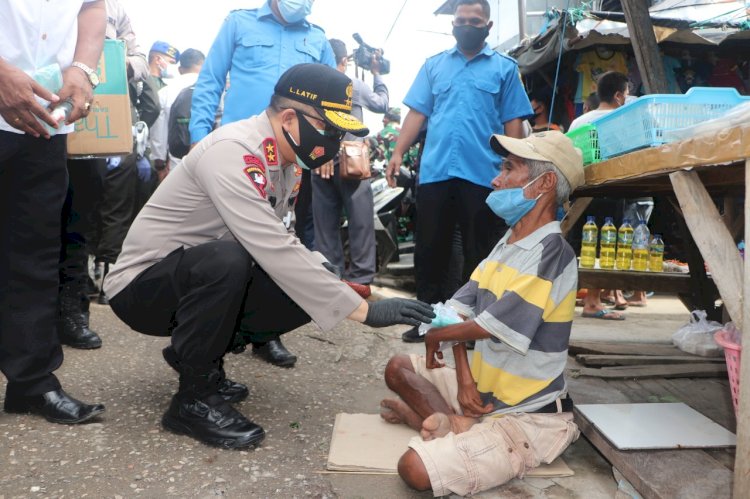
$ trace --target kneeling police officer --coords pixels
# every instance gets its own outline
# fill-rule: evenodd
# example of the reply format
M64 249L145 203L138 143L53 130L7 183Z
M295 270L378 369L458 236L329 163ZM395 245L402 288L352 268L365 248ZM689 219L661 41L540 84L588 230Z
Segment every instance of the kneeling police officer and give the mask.
M133 329L144 334L171 336L171 346L163 350L166 361L179 372L179 388L162 420L164 427L214 445L240 449L259 443L266 433L228 404L246 398L248 387L227 379L222 366L225 353L233 346L235 333L249 335L286 333L312 320L323 330L330 330L346 317L374 327L429 322L434 315L430 306L416 300L392 299L367 303L333 273L322 255L308 251L293 234L294 209L302 168L317 168L334 158L345 132L366 136L369 130L351 114L352 81L342 73L321 64L300 64L285 72L276 85L270 105L262 114L221 127L205 138L185 157L182 167L170 173L139 214L129 230L120 255L104 282L113 311Z

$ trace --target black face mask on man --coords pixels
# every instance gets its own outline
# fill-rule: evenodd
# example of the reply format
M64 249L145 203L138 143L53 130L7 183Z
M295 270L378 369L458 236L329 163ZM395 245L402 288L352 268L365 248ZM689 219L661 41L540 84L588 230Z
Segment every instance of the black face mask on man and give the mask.
M299 125L300 140L300 144L297 144L290 133L286 130L282 129L285 138L297 156L297 164L301 167L307 169L317 169L333 159L338 152L340 145L341 139L332 137L325 134L325 130L319 130L310 124L303 113L295 109Z
M480 49L483 45L485 40L489 34L490 26L477 27L469 25L464 25L462 26L454 26L452 32L460 49L466 51L472 51Z

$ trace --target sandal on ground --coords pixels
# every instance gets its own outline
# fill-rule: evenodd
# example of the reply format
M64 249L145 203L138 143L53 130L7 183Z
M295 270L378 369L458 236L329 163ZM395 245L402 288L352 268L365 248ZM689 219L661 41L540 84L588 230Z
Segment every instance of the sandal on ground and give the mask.
M622 316L613 311L609 310L599 310L593 313L586 312L582 312L581 316L585 318L592 318L604 320L608 320L621 321L626 319Z
M630 304L626 303L624 304L616 304L614 307L614 309L619 311L623 311L627 309L629 305Z

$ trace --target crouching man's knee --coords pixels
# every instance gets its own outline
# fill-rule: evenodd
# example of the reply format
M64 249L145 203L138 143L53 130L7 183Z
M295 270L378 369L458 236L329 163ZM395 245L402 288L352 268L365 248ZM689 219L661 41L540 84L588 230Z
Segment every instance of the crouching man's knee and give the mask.
M413 449L409 449L400 459L398 465L398 472L400 476L405 482L409 486L416 490L422 491L431 490L431 485L428 473L420 457Z
M409 355L394 355L387 363L384 374L384 378L387 386L392 390L396 391L404 381L402 370L405 369L413 371L413 367Z

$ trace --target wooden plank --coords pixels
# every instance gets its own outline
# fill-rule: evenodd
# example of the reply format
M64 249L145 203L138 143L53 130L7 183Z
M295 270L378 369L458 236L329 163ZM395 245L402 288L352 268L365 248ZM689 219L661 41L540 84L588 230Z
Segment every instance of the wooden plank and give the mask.
M626 366L606 367L597 369L584 367L580 368L573 368L569 369L569 374L574 377L581 376L589 376L607 379L641 378L656 377L668 378L705 377L726 376L727 370L726 364L714 363L702 363L700 364L681 364L646 366Z
M735 465L736 477L734 488L735 498L746 497L750 490L750 363L746 359L740 364L739 399L737 421L737 445ZM742 290L745 296L750 296L750 265L744 265ZM744 324L748 324L750 330L750 300L744 300L741 307ZM746 194L744 212L745 220L750 220L750 199ZM745 189L750 181L750 158L746 160L745 179ZM750 332L741 328L742 334L742 343L750 346ZM745 230L745 241L750 241L750 226L746 223Z
M592 341L570 340L568 350L570 355L587 354L635 355L679 356L688 356L693 355L682 351L673 345L661 343L628 343L606 342ZM695 359L702 359L704 358L696 355Z
M668 364L702 363L711 362L725 363L725 357L707 358L691 355L669 355L665 356L647 355L624 355L578 354L575 359L587 366L587 367L648 365L657 364L661 365Z
M701 183L695 172L676 172L669 175L686 222L695 241L710 269L714 280L730 316L740 328L743 320L741 298L743 289L742 280L743 271L741 259L736 247L711 198Z
M588 439L628 480L645 499L702 498L722 499L731 497L732 472L704 451L698 450L640 451L621 451L615 448L578 410L574 408L575 420L582 432Z
M723 449L719 452L690 449L670 451L619 451L575 410L576 421L584 435L636 488L646 498L670 499L677 498L709 497L719 499L731 497L732 472L724 463L732 451ZM661 390L651 391L643 388L644 380L635 381L623 380L606 381L601 378L568 378L569 393L576 404L615 403L632 403L649 402L654 394L658 394ZM687 384L693 383L710 385L716 381L700 379L690 380L675 380Z
M650 2L646 0L623 0L621 3L627 24L630 39L642 79L647 93L669 93L664 66L658 47L649 11Z
M744 124L715 134L699 136L677 143L673 143L660 147L646 148L590 165L585 170L586 184L575 191L578 196L601 196L616 192L622 192L622 187L627 187L629 191L621 197L630 197L634 195L653 194L660 191L672 192L668 177L669 173L687 168L698 171L705 185L714 193L729 192L737 192L740 196L744 195L744 175L745 159L750 153L750 141L746 138L750 132L750 124Z
M691 290L690 274L678 273L623 271L578 268L579 277L578 284L579 289L646 289L652 291L679 294L688 294ZM708 285L709 291L714 287L709 281Z
M576 223L594 198L588 197L579 197L573 201L564 219L561 224L561 231L564 237L566 236L570 230Z

